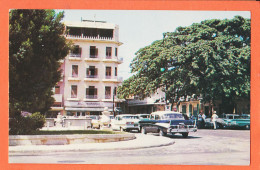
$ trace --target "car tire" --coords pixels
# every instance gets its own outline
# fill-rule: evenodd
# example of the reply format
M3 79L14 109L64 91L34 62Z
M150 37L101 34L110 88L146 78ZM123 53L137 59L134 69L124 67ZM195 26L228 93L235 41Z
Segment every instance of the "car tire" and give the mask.
M166 133L161 129L159 129L159 136L166 136Z
M141 127L141 133L143 134L147 134L145 127Z
M182 133L183 138L187 138L189 133L185 132L186 133Z

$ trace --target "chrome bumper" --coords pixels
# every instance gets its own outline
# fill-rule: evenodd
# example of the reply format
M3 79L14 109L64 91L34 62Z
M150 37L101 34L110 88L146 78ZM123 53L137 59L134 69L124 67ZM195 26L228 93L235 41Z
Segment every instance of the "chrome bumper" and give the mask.
M171 126L171 127L167 129L167 133L175 133L190 132L195 132L197 131L197 127L193 125L175 125Z

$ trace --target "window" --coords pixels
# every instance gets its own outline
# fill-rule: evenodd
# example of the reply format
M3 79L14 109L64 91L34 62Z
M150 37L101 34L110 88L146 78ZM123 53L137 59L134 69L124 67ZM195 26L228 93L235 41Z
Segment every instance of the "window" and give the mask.
M91 67L87 68L87 74L86 72L87 78L97 78L98 73L98 69L96 68L95 67L95 66L89 66Z
M106 86L105 89L105 99L111 99L111 87L110 86Z
M86 88L86 98L89 99L97 99L97 88L94 87L96 86L89 86L89 88Z
M55 86L55 94L60 94L60 86Z
M97 58L98 56L98 48L97 50L96 46L90 46L90 58Z
M115 67L115 76L117 76L117 67Z
M107 59L111 59L112 53L112 47L106 47L106 57Z
M106 67L106 78L109 79L111 78L111 67Z
M78 46L80 45L75 45L71 51L70 53L70 57L81 57L81 53L82 49Z
M72 65L72 77L78 77L78 65Z
M118 50L119 49L115 48L115 55L117 58L118 54Z
M71 88L71 98L77 98L77 85L72 85Z

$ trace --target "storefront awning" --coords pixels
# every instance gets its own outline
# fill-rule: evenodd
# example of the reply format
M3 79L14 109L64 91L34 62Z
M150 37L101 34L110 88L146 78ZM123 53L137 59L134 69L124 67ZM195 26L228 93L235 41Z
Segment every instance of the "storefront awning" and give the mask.
M78 108L66 107L65 110L68 111L102 111L100 112L104 111L104 110L103 106L102 108L88 108L90 107L86 108ZM110 108L108 108L108 111L112 111L112 109Z

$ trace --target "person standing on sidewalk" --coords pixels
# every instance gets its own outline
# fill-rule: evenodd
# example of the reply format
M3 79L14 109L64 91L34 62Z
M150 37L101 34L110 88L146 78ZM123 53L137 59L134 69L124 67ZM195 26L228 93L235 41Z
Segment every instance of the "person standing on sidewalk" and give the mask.
M216 130L217 129L216 124L217 126L216 122L218 117L216 113L216 111L214 111L214 112L211 119L212 119L213 124L214 126L214 130Z

